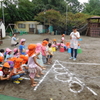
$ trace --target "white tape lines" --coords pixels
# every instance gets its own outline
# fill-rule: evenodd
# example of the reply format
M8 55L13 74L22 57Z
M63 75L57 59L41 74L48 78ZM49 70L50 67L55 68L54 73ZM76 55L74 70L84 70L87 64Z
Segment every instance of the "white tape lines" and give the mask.
M30 80L30 78L24 77L20 77L26 80ZM41 79L36 79L36 78L33 80L39 80Z
M80 64L83 65L81 64L88 65L100 65L100 63L83 63L71 62L59 61L60 62L70 64Z
M43 81L52 69L55 65L56 64L56 60L55 62L50 69L39 82L35 88L34 89L35 92L39 86Z
M79 92L83 91L84 87L85 87L91 92L95 95L97 95L97 93L95 92L90 88L86 86L86 84L81 81L76 77L74 76L77 76L72 73L66 68L61 64L60 65L59 61L56 61L56 62L53 68L54 68L54 72L58 74L55 75L55 79L59 80L57 81L68 82L69 84L69 90L74 93L81 93ZM71 87L74 85L72 84L76 84L81 87L79 90L73 90ZM67 75L69 79L66 80L60 79L57 77L62 75ZM59 70L63 69L67 72L64 73L56 71L56 69L57 69L61 69ZM55 68L56 63L58 63L57 66L58 64L62 67L60 68ZM73 81L73 79L74 79L74 80ZM77 81L74 81L75 80Z

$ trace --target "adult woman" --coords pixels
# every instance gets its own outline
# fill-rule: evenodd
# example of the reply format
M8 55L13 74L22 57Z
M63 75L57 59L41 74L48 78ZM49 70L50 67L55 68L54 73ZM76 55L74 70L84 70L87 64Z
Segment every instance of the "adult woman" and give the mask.
M70 41L71 53L71 57L68 59L73 59L75 61L77 56L78 42L79 37L80 39L80 34L77 30L77 27L73 27L73 32L71 32L70 37Z

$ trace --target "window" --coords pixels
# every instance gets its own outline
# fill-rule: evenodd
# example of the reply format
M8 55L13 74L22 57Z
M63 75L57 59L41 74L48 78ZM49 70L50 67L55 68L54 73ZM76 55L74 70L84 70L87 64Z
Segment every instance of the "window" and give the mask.
M25 24L18 24L18 28L25 28L26 27Z
M29 24L29 28L35 28L35 25L33 24Z

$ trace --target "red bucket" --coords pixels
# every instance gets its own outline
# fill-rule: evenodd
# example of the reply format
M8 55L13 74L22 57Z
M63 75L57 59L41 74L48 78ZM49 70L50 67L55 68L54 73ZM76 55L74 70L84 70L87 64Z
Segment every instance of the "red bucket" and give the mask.
M63 46L62 48L61 46L60 51L60 52L64 52L65 51Z

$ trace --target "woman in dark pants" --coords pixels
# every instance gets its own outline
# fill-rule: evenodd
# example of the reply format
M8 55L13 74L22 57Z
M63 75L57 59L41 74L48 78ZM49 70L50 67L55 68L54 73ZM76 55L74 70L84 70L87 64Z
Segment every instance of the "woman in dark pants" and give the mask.
M77 57L77 53L78 45L78 40L80 37L80 33L78 32L76 27L73 27L73 30L70 35L70 41L71 53L71 57L68 59L73 59L75 61Z

